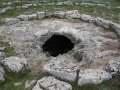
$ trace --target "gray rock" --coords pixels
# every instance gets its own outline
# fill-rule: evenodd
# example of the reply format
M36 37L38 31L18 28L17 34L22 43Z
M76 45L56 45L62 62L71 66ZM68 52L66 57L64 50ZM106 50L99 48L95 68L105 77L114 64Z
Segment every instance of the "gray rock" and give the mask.
M0 52L0 61L5 59L6 56L4 52Z
M73 2L69 1L65 1L64 4L67 5L73 5Z
M54 15L54 13L50 12L46 12L45 15L47 17L55 16Z
M108 71L113 75L115 75L120 76L120 60L115 60L117 61L109 61L106 65L106 70Z
M103 4L97 4L97 6L101 7L105 7L105 5Z
M9 6L13 3L10 2L8 2L7 5Z
M37 5L38 4L34 4L32 5L36 7Z
M78 10L70 10L72 11L67 11L66 14L66 18L69 19L79 19L80 18L80 14L79 14Z
M29 19L29 20L36 19L37 18L37 14L30 14L32 15L28 15Z
M20 22L20 20L16 18L6 18L4 21L6 25L12 25Z
M116 30L117 33L120 37L120 25L116 23L111 22L111 27Z
M37 12L38 19L41 19L45 17L45 12Z
M11 71L15 73L17 73L26 69L27 65L27 62L25 58L11 57L7 58L4 59L6 60L2 60L1 63L3 67L9 71Z
M41 85L44 89L45 87L45 90L72 90L72 86L69 84L65 82L61 81L58 80L51 76L47 77L44 77L41 79L37 81L37 83L32 90L44 90L40 88Z
M61 2L58 2L57 5L63 5L65 3Z
M25 4L25 6L30 7L33 5L31 4Z
M81 17L82 20L92 22L93 23L94 22L94 18L89 15L82 14Z
M64 12L58 11L54 13L54 16L61 18L65 18L66 12Z
M96 4L92 3L87 3L83 2L79 4L82 6L96 6Z
M0 82L4 82L5 81L4 76L5 71L4 71L2 67L0 65Z
M7 6L7 7L0 9L0 14L4 13L8 10L13 9L13 7Z
M24 5L23 4L22 9L27 9L29 7Z
M43 71L46 72L47 72L57 77L61 77L59 78L65 79L71 81L75 81L76 77L76 72L78 68L77 65L67 60L64 59L66 58L59 57L55 57L57 58L53 58L50 62L45 65Z
M0 51L2 51L6 48L5 47L1 47L0 45Z
M112 77L112 75L103 70L99 69L83 69L85 70L80 70L79 75L78 85L81 86L85 84L91 83L92 84L96 84L100 83L105 80L111 79Z
M110 28L111 22L111 21L103 19L99 17L97 18L95 18L95 23L99 25L99 26L103 26L105 28Z
M0 14L5 13L6 12L6 8L4 8L0 10Z
M119 7L115 7L118 9L120 9L120 6L117 6Z
M29 16L27 15L20 15L16 17L22 21L28 21L29 20Z
M25 84L25 89L30 87L37 81L35 80L27 80Z
M15 81L14 86L19 86L23 83L16 82Z
M3 6L7 6L7 3L3 3Z

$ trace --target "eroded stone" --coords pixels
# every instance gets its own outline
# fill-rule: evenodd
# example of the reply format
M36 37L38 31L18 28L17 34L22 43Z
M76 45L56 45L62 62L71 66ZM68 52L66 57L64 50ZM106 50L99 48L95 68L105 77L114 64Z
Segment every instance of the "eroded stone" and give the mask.
M107 80L113 77L112 76L112 75L103 70L99 69L86 69L84 70L80 70L79 74L78 85L81 86L85 84L90 84L88 83L96 84L100 83L105 80Z
M71 85L65 82L61 81L58 80L51 76L47 77L44 77L41 79L37 81L37 83L32 90L44 90L40 88L41 85L44 89L45 87L45 90L72 90L72 89Z
M6 59L1 61L3 67L9 71L11 71L15 73L17 73L26 69L27 65L27 62L25 58L11 57L7 58L4 58Z
M47 72L57 77L59 77L63 79L65 79L71 81L75 81L77 75L76 74L77 69L78 69L77 65L67 60L64 59L66 58L60 57L55 57L57 58L53 58L50 62L45 65L43 71L46 72Z

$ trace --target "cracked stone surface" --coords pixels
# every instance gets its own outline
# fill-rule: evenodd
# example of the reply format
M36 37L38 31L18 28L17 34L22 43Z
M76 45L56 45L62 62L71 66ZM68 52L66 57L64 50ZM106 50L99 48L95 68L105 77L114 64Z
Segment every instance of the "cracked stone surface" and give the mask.
M108 80L108 79L112 78L112 75L103 70L97 69L84 69L86 70L81 70L79 73L78 85L81 86L85 84L92 83L92 84L96 84L100 83L104 80Z
M44 90L42 89L40 87L40 86L44 88L45 88L45 90L72 90L72 89L71 85L65 82L61 81L58 80L51 76L47 77L43 77L42 79L38 80L36 85L34 86L32 90Z
M113 75L115 75L120 76L120 61L118 57L118 60L113 60L109 61L106 65L106 70L108 71Z
M21 71L26 69L27 65L26 59L24 58L12 57L8 57L10 58L5 58L5 60L2 60L1 63L3 67L9 71L11 71L15 73L17 73Z
M59 77L63 79L71 81L75 81L76 77L77 77L76 72L78 68L76 64L72 63L72 62L67 60L67 58L61 56L57 56L59 57L54 58L48 63L45 65L43 71L46 72L47 72L57 77Z

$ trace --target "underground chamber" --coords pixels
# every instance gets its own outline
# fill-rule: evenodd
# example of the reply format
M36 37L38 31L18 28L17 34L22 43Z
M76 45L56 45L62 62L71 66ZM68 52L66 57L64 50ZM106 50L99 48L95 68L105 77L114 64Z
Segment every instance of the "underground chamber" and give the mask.
M44 52L48 52L50 55L55 57L59 55L59 54L63 54L68 52L69 51L73 49L74 45L75 44L71 42L71 40L66 37L62 35L54 35L52 36L46 41L44 45L42 45L42 48Z

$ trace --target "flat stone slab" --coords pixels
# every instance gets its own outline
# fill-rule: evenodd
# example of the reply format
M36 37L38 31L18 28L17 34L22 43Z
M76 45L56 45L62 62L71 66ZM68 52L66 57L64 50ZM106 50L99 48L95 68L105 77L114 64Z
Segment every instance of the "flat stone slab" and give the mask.
M81 86L85 84L89 84L89 83L93 84L97 84L103 82L101 81L107 80L113 77L112 76L112 75L105 71L100 69L83 69L85 70L80 70L79 74L78 85Z
M23 70L27 67L27 62L25 58L21 58L15 57L11 56L13 57L5 58L6 59L1 61L3 67L9 71L11 71L17 73Z
M51 76L47 77L44 77L41 79L37 81L37 83L32 90L44 90L40 88L40 86L44 88L46 90L72 90L72 89L71 85L65 82L61 81L58 80Z
M65 79L71 81L75 81L76 77L76 72L78 68L77 65L67 60L66 60L63 58L55 57L57 58L53 58L50 62L45 65L43 71L46 72L47 72L57 77L59 77L63 79Z

